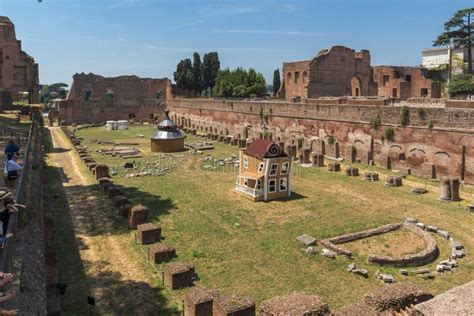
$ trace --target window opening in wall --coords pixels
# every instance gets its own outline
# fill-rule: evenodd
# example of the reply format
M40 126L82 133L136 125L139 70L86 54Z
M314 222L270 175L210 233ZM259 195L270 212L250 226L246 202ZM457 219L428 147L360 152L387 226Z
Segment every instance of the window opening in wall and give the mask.
M157 89L156 95L156 99L162 99L163 97L163 92L160 88L158 91Z
M421 97L428 97L428 89L426 88L421 88Z
M114 100L115 96L115 92L113 90L109 89L107 89L106 94L107 99L110 100Z
M411 75L407 75L406 74L405 79L407 82L411 82L412 76Z
M383 75L383 85L386 86L390 80L390 76L388 75Z
M295 84L298 84L299 82L299 74L300 76L299 72L295 72Z
M84 92L84 100L87 101L91 100L92 92L91 90L87 90L85 91Z
M397 98L397 90L398 89L394 88L392 90L392 96L393 98Z
M360 96L359 88L356 88L355 91L355 95L356 97Z
M287 75L287 83L290 84L291 84L292 76L291 72L288 72Z
M137 116L133 113L132 113L128 115L129 117L129 119L135 119L136 117Z

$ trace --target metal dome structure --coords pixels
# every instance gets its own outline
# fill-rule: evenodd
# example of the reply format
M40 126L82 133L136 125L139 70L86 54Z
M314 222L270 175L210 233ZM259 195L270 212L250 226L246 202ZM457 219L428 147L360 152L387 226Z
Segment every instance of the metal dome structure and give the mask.
M184 140L185 136L183 134L178 128L176 123L170 119L169 115L169 111L167 108L165 111L165 119L157 125L158 130L151 138L151 148L152 152L175 152L184 150Z

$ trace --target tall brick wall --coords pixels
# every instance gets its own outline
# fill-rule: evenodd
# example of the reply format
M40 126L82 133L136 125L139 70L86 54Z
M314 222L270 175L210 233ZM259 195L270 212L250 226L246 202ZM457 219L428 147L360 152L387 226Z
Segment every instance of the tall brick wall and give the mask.
M38 65L33 58L23 51L22 52L21 41L16 39L15 28L14 24L6 17L0 16L0 104L7 105L19 100L19 92L29 92L29 103L34 104L39 103L39 80Z
M372 159L381 166L386 166L388 157L390 157L393 168L411 168L414 175L431 176L433 164L438 177L445 175L454 175L464 177L467 182L474 183L474 110L468 109L440 108L425 108L422 118L415 107L409 109L409 127L400 126L400 107L349 105L326 105L215 100L183 99L173 99L168 102L174 118L181 125L208 133L227 134L240 138L258 138L261 132L261 111L269 116L268 126L274 140L283 141L287 144L297 144L317 152L324 152L330 156L339 151L341 157L350 159L353 145L357 151L357 158L364 162ZM377 132L368 123L376 115L380 116L382 125ZM384 139L384 131L388 128L394 128L394 141ZM329 134L336 140L335 144L328 145ZM434 121L434 128L427 128L429 120Z
M151 119L155 116L162 116L166 99L171 97L171 81L165 78L161 79L141 78L134 76L127 76L108 78L92 74L77 74L73 76L73 83L69 94L66 100L58 102L59 115L60 120L70 123L99 123L108 120L115 120L128 119L132 116L135 116L136 120L143 121ZM156 95L159 91L161 94L161 99Z
M283 64L283 81L282 83L283 89L280 90L280 97L285 98L289 100L293 99L297 97L303 98L307 96L307 87L309 80L309 59L304 61L292 62Z

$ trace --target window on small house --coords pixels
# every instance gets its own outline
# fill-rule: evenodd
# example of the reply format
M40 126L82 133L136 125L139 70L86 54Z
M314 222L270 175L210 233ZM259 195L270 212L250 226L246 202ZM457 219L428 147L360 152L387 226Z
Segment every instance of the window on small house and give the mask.
M248 169L248 157L244 157L243 163L244 169Z
M299 77L300 73L299 72L295 72L295 84L298 84L299 82Z
M264 168L264 163L262 162L260 162L258 168L258 173L262 173Z
M256 189L259 190L261 189L261 180L258 180L257 182Z
M277 173L278 169L278 165L279 164L275 163L271 165L270 174L270 176L275 176Z
M383 85L386 86L390 80L390 76L388 75L383 75Z
M92 92L91 90L87 90L85 91L84 92L84 100L87 101L91 100Z
M405 79L407 82L411 82L412 76L411 75L407 75L406 74Z
M276 192L276 180L274 179L268 181L268 189L269 193L273 193Z
M281 173L283 175L284 175L288 173L289 166L289 162L284 162L283 164L282 162Z
M287 191L287 178L281 178L279 182L280 182L279 185L279 190L280 192L284 192Z

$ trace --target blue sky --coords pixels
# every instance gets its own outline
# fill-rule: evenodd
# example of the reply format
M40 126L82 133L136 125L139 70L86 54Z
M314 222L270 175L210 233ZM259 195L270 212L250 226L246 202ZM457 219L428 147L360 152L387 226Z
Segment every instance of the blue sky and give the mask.
M218 51L222 67L252 67L264 74L271 83L273 70L281 67L283 62L309 59L320 50L337 44L371 51L372 64L417 65L421 62L421 50L431 46L433 40L442 30L443 24L456 10L473 6L474 0L295 0L291 1L261 0L232 1L228 0L43 0L42 4L34 0L0 0L0 15L7 15L16 25L17 36L23 43L24 50L35 58L40 65L40 83L64 82L71 83L73 73L82 72L113 76L131 74L147 77L173 77L173 72L180 59L191 57L194 50L202 54L209 51Z

